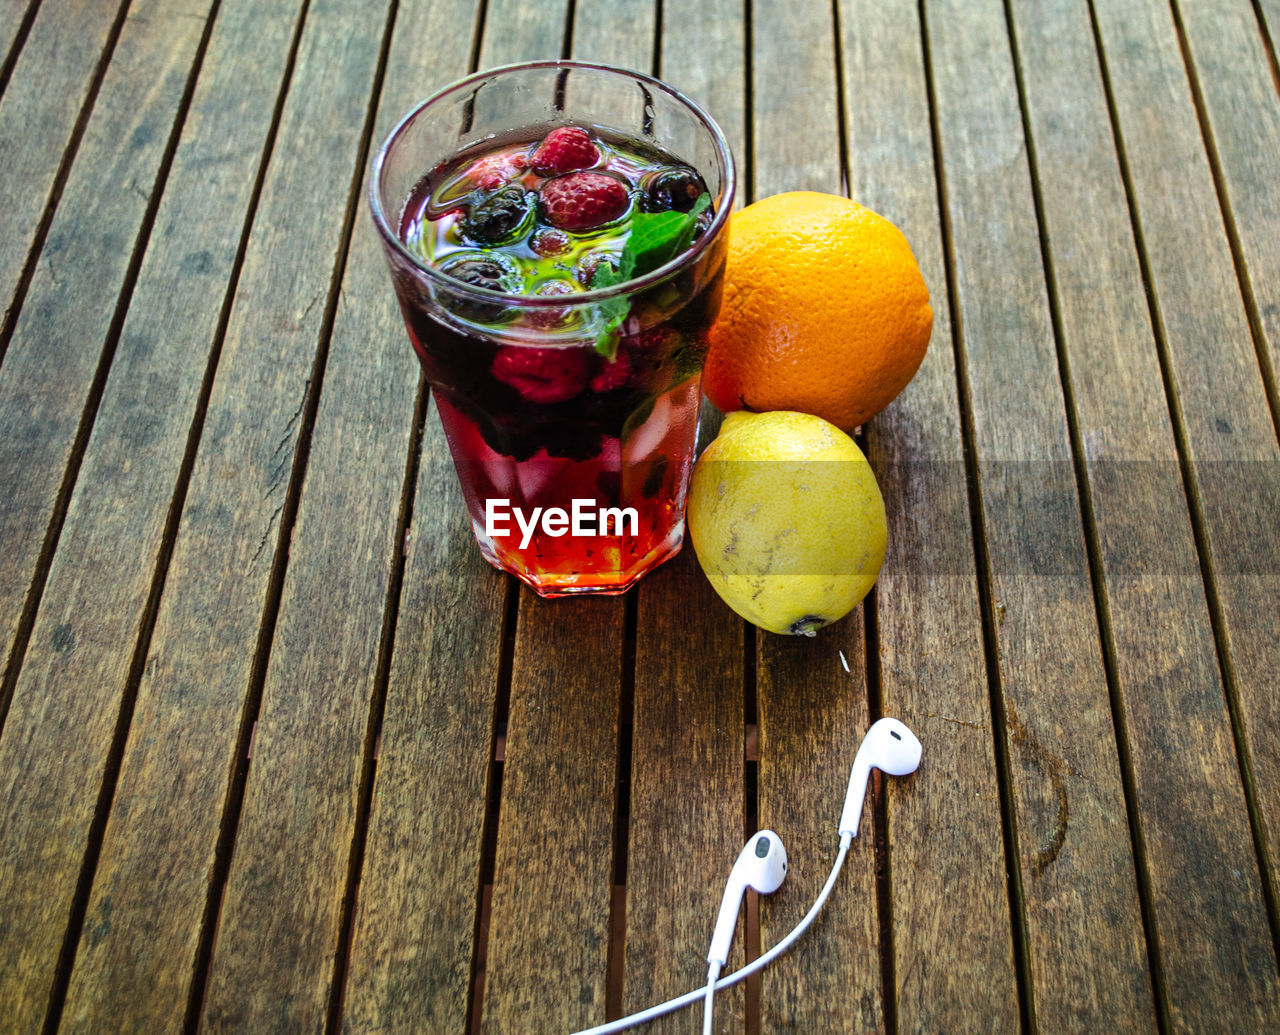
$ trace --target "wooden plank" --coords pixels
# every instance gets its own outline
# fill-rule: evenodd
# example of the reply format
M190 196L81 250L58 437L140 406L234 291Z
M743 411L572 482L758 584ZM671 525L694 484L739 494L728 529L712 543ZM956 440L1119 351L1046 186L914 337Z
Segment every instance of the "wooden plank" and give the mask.
M490 918L482 1019L483 1031L525 1031L533 1014L549 1030L574 1030L604 1014L613 882L613 841L624 604L620 598L543 601L521 588ZM488 6L480 67L560 55L566 9L555 3L524 5L504 1Z
M41 5L0 102L0 164L6 171L0 182L0 298L5 300L5 315L0 327L8 326L14 314L11 305L55 180L113 30L127 4L85 3L80 0L51 0Z
M1132 196L1174 397L1173 408L1191 465L1191 496L1205 533L1211 600L1216 599L1220 624L1219 648L1236 704L1246 752L1244 763L1255 783L1263 823L1275 830L1278 734L1274 722L1275 646L1280 627L1272 602L1280 585L1280 563L1272 530L1280 502L1280 457L1275 432L1171 13L1161 4L1099 4L1097 22L1131 183ZM1234 1017L1242 1027L1273 1028L1278 1004L1274 950L1263 908L1256 858L1247 845L1231 852L1220 874L1210 841L1167 888L1153 888L1171 1023L1180 1026L1203 1026ZM1234 746L1218 701L1207 711L1193 700L1185 712L1215 733L1203 750L1230 764ZM1233 778L1206 789L1214 813L1239 808L1240 790ZM1163 769L1152 763L1152 794L1166 794Z
M239 305L232 317L186 510L146 671L141 682L131 741L139 747L138 779L148 804L132 817L147 832L138 838L142 846L165 845L175 878L168 889L194 908L185 916L172 916L153 901L148 905L173 922L179 949L198 931L229 777L234 771L243 697L254 663L254 645L269 580L281 478L286 477L294 442L292 414L304 395L323 305L341 224L330 215L342 211L355 170L352 164L370 85L351 68L361 54L350 25L333 25L322 4L312 8L310 51L305 48L282 139L290 140L268 178L255 241L246 260ZM304 174L325 217L306 221L281 244L281 228L291 228L298 210L297 186ZM181 1011L186 994L166 1003L168 1018ZM365 63L367 73L377 55L376 34ZM171 964L191 972L191 954ZM196 890L181 886L195 875ZM246 143L255 153L261 142ZM122 786L131 779L127 765Z
M18 623L59 493L137 237L204 28L207 2L176 4L143 3L126 24L79 153L13 336L0 377L0 536L6 545L0 565L0 602L6 659L13 650ZM12 863L0 869L0 884L10 904L0 929L0 1001L6 1002L16 1031L39 1025L48 998L130 666L138 619L152 575L154 553L139 558L136 582L119 597L85 609L83 588L135 561L121 549L131 536L111 534L131 526L129 515L113 509L109 487L98 493L81 493L66 531L77 542L53 576L49 601L32 630L26 666L18 673L0 747L0 769L5 775L0 854ZM128 480L132 463L143 464L151 428L133 412L127 454L87 477ZM98 534L98 557L85 559L84 543ZM170 488L166 486L157 519L162 522ZM128 386L136 404L143 381ZM98 639L115 634L114 652Z
M1017 860L1012 860L1022 903L1031 1018L1079 1017L1081 1026L1141 1027L1152 1023L1139 905L1111 712L1044 278L1012 57L1001 4L932 3L926 15L952 243L959 336L980 480L991 628L997 658L1013 800Z
M1251 895L1243 892L1256 865L1209 615L1179 468L1171 418L1161 386L1161 373L1087 13L1065 4L1017 11L1015 15L1064 347L1072 377L1105 584L1107 622L1124 714L1145 855L1165 973L1185 971L1188 957L1220 957L1198 977L1209 981L1227 946L1245 934L1245 946L1267 939L1263 902L1255 879ZM1186 1010L1184 978L1168 982L1174 1010ZM1208 1008L1225 1018L1236 1005L1221 1001ZM1195 723L1169 722L1170 715L1198 715Z
M745 838L743 663L743 623L718 598L699 568L690 543L680 555L639 585L627 877L625 962L623 1012L630 1013L697 988L706 981L705 958L724 885L714 875L727 877ZM746 1023L743 986L717 996L715 1012L717 1031L743 1031ZM654 1022L652 1031L688 1031L692 1022L685 1013ZM746 932L739 928L727 969L735 969L745 961Z
M493 725L506 580L484 562L477 549L445 439L434 412L427 415L381 734L364 866L358 893L343 1010L344 1031L463 1031L468 1017L482 860L482 838L492 757ZM402 5L398 12L379 109L377 145L403 113L425 94L466 73L476 9L472 0ZM404 357L412 356L368 213L360 212L333 338L334 343L388 341ZM440 41L430 52L419 45L427 38Z
M748 202L785 191L810 190L841 193L843 188L839 142L838 82L835 67L836 46L830 5L808 0L786 4L773 0L753 0L751 11L753 29L751 98L753 127L754 196Z
M620 597L542 601L522 587L516 634L484 992L483 1031L526 1032L533 1017L547 1031L572 1031L587 1026L604 1014L613 880L612 866L624 603Z
M1259 29L1263 34L1267 44L1269 58L1274 62L1276 55L1276 44L1280 37L1280 0L1258 0L1256 7L1259 18Z
M0 68L11 70L12 64L16 62L18 50L25 39L24 24L33 20L40 0L1 0L0 5ZM25 26L29 32L29 25Z
M815 641L756 632L759 826L774 829L787 843L791 866L785 888L760 903L760 943L763 949L778 942L806 912L828 875L838 842L836 826L858 737L868 724L863 613L860 607L847 618L823 630ZM830 4L757 2L753 7L752 96L755 189L757 198L796 188L842 193L835 25ZM879 1030L884 1024L879 968L868 963L878 956L874 856L864 841L853 853L820 922L786 957L761 976L760 1017L763 1031L832 1031Z
M1243 260L1252 308L1263 339L1261 345L1270 368L1273 401L1277 388L1274 379L1280 367L1280 189L1275 172L1280 168L1280 97L1254 7L1246 0L1206 3L1201 0L1183 0L1175 6L1185 30L1188 55L1209 130L1206 140L1220 171L1223 200Z
M1253 9L1247 4L1213 5L1187 1L1179 5L1216 155L1228 217L1239 244L1254 317L1261 335L1272 420L1275 424L1280 371L1280 184L1280 98ZM1224 467L1219 483L1228 512L1220 513L1215 546L1225 559L1216 572L1231 645L1231 661L1266 845L1270 847L1268 879L1274 901L1280 892L1280 702L1274 692L1277 671L1273 648L1280 626L1252 614L1258 603L1275 592L1278 573L1273 551L1242 566L1235 562L1274 540L1266 534L1268 512L1273 515L1280 469L1268 461L1247 467L1246 484L1255 484L1260 492L1246 504L1262 525L1246 536L1236 535L1234 520L1245 515L1243 498L1234 504L1231 483L1243 470ZM1263 581L1254 581L1248 571L1263 573ZM1253 407L1260 403L1255 392L1248 401ZM1280 19L1274 19L1271 28L1280 30Z
M409 541L383 725L367 851L359 892L343 1017L344 1031L464 1032L471 998L485 809L492 755L494 702L497 695L506 581L479 556L440 423L432 412L428 417L417 489L416 515Z
M537 3L529 3L524 0L492 0L486 6L484 33L478 69L482 70L521 61L556 59L562 54L568 7L565 0L543 0Z
M20 621L97 370L148 201L195 54L209 0L189 1L169 12L153 0L126 22L113 64L101 88L96 114L88 123L44 247L27 290L25 308L11 312L15 321L0 376L0 539L7 547L0 554L0 652L9 664ZM6 174L0 187L5 219L24 211L41 179L33 146L55 146L43 136L54 131L58 118L54 91L43 81L34 96L9 91L0 105L0 137ZM10 248L20 247L11 276L0 274L0 294L10 300L40 211L1 235L6 270ZM170 47L147 23L161 16L174 37ZM39 58L46 43L33 37L24 52ZM49 70L18 69L25 75L57 75L51 58ZM37 119L39 127L16 129L11 120ZM21 183L28 189L22 197L6 198ZM57 4L48 4L49 18L57 16Z
M153 643L156 691L182 692L197 662L206 669L202 691L211 716L198 757L222 763L206 776L210 784L234 770L233 748L246 693L252 718L253 647L261 622L270 620L270 586L281 523L288 521L290 479L314 394L314 349L322 338L336 255L341 263L345 206L363 171L362 141L386 23L386 10L323 2L310 5L210 403ZM320 1027L326 1015L346 859L323 853L310 825L338 830L353 819L357 782L364 721L341 708L326 674L298 661L290 679L292 710L284 720L274 708L279 668L269 667L232 864L227 881L201 1021L206 1030ZM347 658L345 693L366 694L380 625L381 589L373 589L374 603L352 586L344 598L336 573L323 592L355 610L354 628L323 627ZM302 790L315 778L289 749L295 721L319 744L348 743L334 780L347 784L346 794ZM314 548L321 558L345 548L371 568L373 584L386 578L388 527L376 523L344 548L329 544L317 530ZM294 835L313 840L318 887L312 890L274 872ZM338 415L323 435L338 434L357 460L370 445L365 417L346 426ZM299 796L288 816L265 815L259 804L264 785L272 795L294 786ZM289 609L276 629L285 664L305 650ZM395 499L403 451L384 480L366 473L371 500ZM218 828L201 822L192 850L213 853ZM206 670L220 648L236 654L222 669ZM317 491L322 499L331 483L322 462ZM365 402L374 409L387 402L375 394ZM343 871L325 880L324 866ZM395 399L395 373L386 388ZM209 614L226 616L210 627ZM287 606L295 583L281 597Z
M648 73L652 71L657 12L657 5L651 2L642 4L598 3L575 4L573 10L574 20L572 28L572 55L573 59L603 63Z
M1020 1021L992 722L968 497L920 22L916 4L844 3L840 8L851 196L893 221L910 240L931 294L934 322L931 346L913 382L867 429L868 457L880 479L889 524L888 551L875 596L882 713L903 718L922 740L925 769L914 782L885 781L895 1009L899 1031L1016 1030ZM900 848L911 857L911 865L894 865Z
M737 0L705 0L699 4L664 4L662 14L662 37L658 68L660 77L700 105L717 123L725 135L738 166L738 191L734 200L735 208L747 203L747 164L750 160L746 144L746 107L748 95L744 6Z
M276 0L274 4L228 0L222 3L133 296L42 603L51 615L75 615L81 635L74 670L61 669L70 688L94 685L116 698L123 694L153 575L211 351L216 349L221 308L233 270L299 12L299 0ZM74 1030L159 1026L184 1012L207 883L191 876L209 870L208 857L186 869L185 818L158 836L165 814L156 804L172 795L173 742L132 738L126 748L70 983L62 1026ZM217 817L222 790L212 783L193 792L209 796L191 812ZM131 542L138 561L119 565L119 543ZM148 705L144 698L139 724L147 725ZM168 849L157 853L157 837Z
M686 992L705 981L704 959L722 889L706 876L730 869L743 840L743 650L741 621L720 602L698 568L690 544L681 555L637 586L636 646L626 881L622 1012L629 1013ZM652 65L656 5L578 5L573 41L574 55L647 71ZM742 991L721 996L716 1012L721 1029L743 1030ZM684 1031L691 1022L678 1014L650 1024L653 1031ZM734 947L734 962L743 960L742 938ZM739 48L736 64L740 86L743 54Z
M824 629L816 640L759 633L757 640L759 751L759 827L775 829L787 844L790 867L785 887L760 904L760 945L763 950L779 942L804 916L830 873L838 845L837 828L848 777L860 734L868 726L863 613L860 606L849 617ZM886 1028L880 976L874 853L870 837L856 841L833 893L819 919L796 946L761 976L760 1013L762 1031L876 1031Z

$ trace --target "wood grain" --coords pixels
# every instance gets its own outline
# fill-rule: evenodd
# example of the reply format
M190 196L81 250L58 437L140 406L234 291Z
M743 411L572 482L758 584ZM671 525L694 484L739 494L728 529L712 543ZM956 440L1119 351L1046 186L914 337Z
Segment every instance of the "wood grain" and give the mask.
M9 67L11 62L16 62L17 50L20 46L19 40L25 19L34 17L35 12L39 5L39 0L1 0L0 5L0 66Z
M544 0L538 3L528 3L523 0L491 0L486 6L484 33L478 69L482 70L522 61L556 59L562 55L568 7L566 0Z
M431 411L423 436L383 720L363 869L358 890L342 1017L344 1031L464 1031L470 1002L485 813L492 759L493 728L506 580L484 562L477 549L442 429ZM423 96L466 73L476 9L471 0L448 4L416 2L399 6L374 137L379 144L398 118ZM369 216L361 204L332 341L367 350L371 342L387 342L399 358L414 361ZM379 419L409 428L411 414L400 405ZM425 51L421 39L437 39L440 47Z
M219 321L245 222L299 11L298 0L279 0L275 4L225 2L220 11L137 282L44 597L45 608L95 624L82 649L84 672L71 684L108 686L120 696L142 617L175 491L181 492L181 469L210 354L216 351ZM207 891L205 882L180 871L179 833L161 839L175 848L158 852L154 838L157 802L172 794L172 773L182 765L168 745L133 737L126 748L111 821L107 824L63 1018L68 1030L96 1030L118 1023L155 1027L182 1015L199 933L197 927ZM120 564L119 543L131 542L137 561Z
M1153 1022L1134 866L1113 723L1044 276L1012 55L1001 4L931 3L927 23L958 305L957 325L980 481L991 624L997 655L1018 856L1014 864L1022 901L1032 1018L1073 1018L1075 1025L1141 1027Z
M315 1028L325 1021L374 666L407 433L401 423L380 442L367 413L406 404L412 395L410 368L388 361L382 385L353 373L361 357L328 352L337 387L319 408L327 422L313 438L318 460L291 544L302 558L284 587L257 724L234 855L226 886L202 1017L205 1030ZM239 292L237 315L229 328L172 569L181 575L182 600L156 633L185 625L211 605L247 615L264 615L277 527L287 519L290 471L307 428L307 409L319 371L307 368L321 334L344 227L340 215L363 173L362 134L381 48L386 12L321 2L310 7ZM258 534L261 547L254 557L228 556L193 517L216 485L222 501L235 500L235 521L254 521L253 532L234 536L242 545ZM183 541L227 565L213 577L183 565ZM305 610L330 615L301 632L295 624L299 597ZM291 191L299 176L322 183L301 202ZM383 446L395 458L380 476L367 470ZM346 463L365 469L358 490L343 486ZM290 855L301 844L309 854L314 885ZM236 477L227 469L232 449L253 458ZM366 498L373 511L361 520L343 511ZM263 299L261 291L287 288L299 291ZM299 759L312 757L326 772L304 768ZM275 250L283 232L291 244L285 256ZM228 665L228 691L242 671ZM172 665L181 669L187 658L175 650ZM348 521L358 521L361 535L353 538ZM297 230L302 219L315 228L308 234ZM277 959L279 966L262 968L263 958ZM323 640L337 656L321 653Z
M0 180L0 297L5 300L5 315L0 327L8 325L13 314L11 304L59 169L83 107L88 98L99 62L122 9L128 5L74 0L50 0L40 6L0 102L0 158L6 173ZM125 106L118 113L127 117L133 113Z
M1273 170L1280 165L1280 97L1253 9L1248 4L1212 5L1185 1L1179 7L1221 177L1225 213L1239 246L1252 320L1256 321L1255 346L1262 350L1262 366L1273 425L1277 420L1280 362L1280 188ZM1225 494L1235 515L1222 515L1216 546L1224 560L1216 569L1231 643L1231 666L1245 727L1249 765L1269 856L1269 879L1273 901L1280 893L1280 709L1274 688L1278 670L1271 645L1280 629L1272 622L1257 623L1250 611L1277 588L1273 529L1280 470L1271 458L1261 463L1222 468L1227 477L1213 479ZM1246 538L1233 531L1234 545L1225 543L1222 531L1235 528L1235 517L1244 518L1256 527ZM1239 493L1242 484L1256 491ZM1259 405L1254 392L1249 405Z
M751 82L754 195L748 202L786 191L809 190L842 193L837 76L834 70L835 41L831 5L809 0L786 4L775 0L752 0L751 15L753 28Z
M190 975L193 959L188 949L197 940L227 785L235 766L242 707L252 668L273 551L267 540L276 528L281 485L272 481L287 476L292 447L291 418L303 395L324 308L312 304L326 293L342 222L319 218L297 226L296 184L305 170L322 213L342 212L354 171L351 164L370 85L354 73L346 54L359 53L358 44L347 49L324 37L327 19L322 6L312 9L313 44L324 57L310 59L311 75L333 86L299 90L291 96L310 99L320 110L286 112L286 138L292 141L268 178L259 227L275 227L274 234L262 231L246 260L240 300L224 345L202 451L167 581L171 592L163 602L150 658L140 686L131 741L143 750L137 762L145 803L133 817L147 826L139 847L163 845L175 876L168 888L195 906L185 917L160 911L178 929L177 944L156 946L175 949L172 965ZM329 25L329 31L345 44L360 37L349 25ZM165 1003L168 1019L180 1017L187 997ZM338 136L326 152L325 133Z
M705 954L722 888L703 875L729 869L740 848L744 830L743 787L742 622L717 599L700 572L687 540L683 552L637 586L634 674L625 885L625 934L622 963L622 1013L630 1013L686 992L705 980ZM643 70L652 67L656 5L599 5L577 6L572 55ZM742 992L722 996L715 1010L720 1031L743 1030ZM687 1031L690 1017L677 1014L652 1023L652 1031ZM739 938L734 959L742 960L742 942Z
M1160 391L1161 373L1112 135L1107 132L1106 101L1100 76L1080 74L1097 60L1089 18L1065 4L1055 11L1018 9L1016 18L1065 355L1070 368L1088 373L1072 379L1106 592L1105 609L1139 810L1147 879L1151 885L1165 974L1184 971L1187 956L1220 952L1250 926L1239 874L1256 868L1205 593L1198 577L1196 550L1167 402ZM1173 715L1198 716L1195 722L1169 722ZM1210 1008L1217 1012L1238 1007L1223 1001ZM1149 523L1154 512L1164 517L1158 528ZM1263 905L1255 888L1254 909Z
M632 1012L694 989L706 981L706 955L724 883L746 835L744 779L743 624L718 598L699 569L690 542L683 552L639 586L627 878L624 1013ZM718 995L715 1012L716 1031L744 1031L745 1020L744 986ZM745 960L745 902L743 923L736 935L726 970L736 969ZM689 1031L692 1023L687 1013L667 1017L651 1026L656 1031Z
M749 903L733 952L774 943L808 907L835 854L835 818L859 735L878 712L901 715L924 739L925 765L909 780L875 779L846 870L815 928L758 982L718 999L720 1031L1279 1030L1278 918L1280 477L1275 171L1280 160L1276 0L941 0L661 3L283 0L0 0L0 288L0 650L0 1030L568 1031L696 986L720 888L748 826L774 826L787 841L793 873L779 894ZM566 53L659 73L718 117L757 196L804 187L854 195L905 229L934 298L935 339L917 379L862 435L889 506L890 551L873 599L811 643L755 632L717 600L688 549L624 598L543 602L485 564L475 547L443 434L420 382L362 201L365 151L415 101L468 69ZM657 1026L695 1031L696 1009Z
M575 4L573 8L572 44L571 55L576 60L599 62L647 73L652 71L657 12L657 4L651 2L626 4L597 2L586 4Z
M64 529L67 544L49 577L45 604L32 629L30 663L18 671L0 750L5 792L0 805L0 886L12 903L0 924L0 996L15 1031L38 1027L45 1010L118 719L172 482L164 484L148 535L132 514L106 487L78 494ZM6 544L0 568L0 601L6 657L12 649L24 598L35 574L46 527L59 504L61 485L141 224L204 27L207 3L142 5L123 30L116 53L129 65L111 69L103 84L96 116L90 121L20 319L0 374L0 491L4 501L1 535ZM94 452L89 477L123 484L145 469L150 426L141 412L144 381L127 385L129 417L125 448ZM110 581L122 570L129 575L123 587Z
M785 888L760 904L760 944L765 948L778 942L806 912L827 877L838 843L836 825L858 737L868 724L863 614L860 607L851 616L821 631L815 641L755 632L759 737L759 826L774 829L786 839L791 866ZM797 4L756 3L753 8L752 99L756 197L798 188L842 193L838 85L832 69L837 43L831 5L808 2ZM760 978L760 1016L762 1031L872 1031L884 1026L878 951L874 855L867 840L856 845L826 910L800 943Z
M1280 162L1280 96L1254 6L1245 0L1223 3L1207 3L1202 0L1183 0L1175 6L1184 30L1189 67L1194 76L1193 87L1206 120L1206 142L1219 171L1223 205L1239 247L1251 310L1263 340L1258 343L1270 372L1270 390L1274 408L1277 389L1276 378L1280 365L1280 189L1273 171Z
M416 515L409 539L364 868L360 886L343 1015L344 1031L464 1032L471 999L486 803L489 790L506 580L484 562L477 549L444 437L434 413L429 415L417 487Z
M9 664L24 603L31 587L46 531L57 507L64 476L108 339L117 303L200 37L210 0L190 0L173 6L152 0L127 21L116 49L122 63L112 67L101 86L95 116L89 121L33 275L6 350L0 378L0 495L7 503L0 511L0 539L8 545L0 554L0 650ZM32 147L60 148L66 142L44 137L57 129L56 91L39 89L23 104L32 70L25 68L0 105L0 130L6 173L0 184L3 263L24 261L40 211L27 209L42 179L37 163L47 158ZM12 277L0 272L0 292L9 300L16 288L16 267ZM24 50L40 61L42 42L32 37ZM36 127L5 125L8 120L36 120ZM57 4L45 6L51 19L57 14ZM22 183L21 196L7 197Z
M589 1025L604 1014L613 881L613 847L624 605L621 598L541 600L522 587L516 634L484 991L483 1031L524 1032L533 1022L548 1031L572 1031Z
M1280 508L1280 454L1171 12L1159 4L1107 4L1097 6L1097 19L1131 184L1132 198L1174 398L1173 409L1190 463L1190 495L1204 530L1210 599L1216 599L1222 625L1218 649L1238 705L1249 774L1255 778L1267 823L1276 823L1275 645L1280 626L1271 603L1280 584L1280 565L1270 529ZM1280 1004L1273 942L1265 917L1257 862L1238 811L1241 792L1235 778L1231 722L1220 696L1186 698L1178 711L1207 736L1191 759L1210 768L1204 793L1208 816L1231 814L1218 836L1229 839L1216 856L1213 840L1200 846L1205 853L1188 855L1168 887L1154 886L1170 1018L1175 1025L1204 1026L1232 1016L1241 1027L1273 1028ZM1151 798L1168 794L1164 760L1151 760ZM1206 977L1229 957L1231 977Z
M729 0L708 0L700 4L664 4L662 14L662 39L658 67L661 78L693 100L707 112L722 130L737 164L738 186L733 205L738 209L747 203L747 165L751 158L747 150L746 113L748 99L746 33L742 4ZM696 46L689 46L689 40L696 40Z
M899 1031L1014 1030L1020 1021L992 721L967 489L920 24L915 4L845 3L840 8L851 195L902 228L915 252L930 292L935 320L925 362L906 391L867 426L868 457L879 478L889 523L889 548L875 595L881 710L904 720L922 740L924 770L909 786L886 780L890 893L896 1017Z
M521 589L494 876L482 1019L485 1032L524 1031L533 1015L550 1030L581 1028L604 1013L613 879L612 856L624 604L618 599L542 601ZM527 5L504 2L488 6L479 67L560 56L567 9L556 3Z

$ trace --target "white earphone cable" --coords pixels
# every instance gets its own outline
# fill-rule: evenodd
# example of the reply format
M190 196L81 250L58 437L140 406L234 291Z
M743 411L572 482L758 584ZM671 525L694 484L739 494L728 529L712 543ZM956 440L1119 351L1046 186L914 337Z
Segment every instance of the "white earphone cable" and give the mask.
M721 968L720 964L714 962L710 964L707 983L704 993L703 1022L702 1029L703 1035L712 1035L712 1028L714 1008L714 999L716 980L719 975Z
M852 834L841 833L839 849L832 869L814 904L791 932L756 960L708 985L706 989L700 989L620 1019L577 1032L575 1035L608 1035L634 1027L681 1008L691 1005L700 999L738 983L760 970L788 950L812 923L830 896L850 848Z

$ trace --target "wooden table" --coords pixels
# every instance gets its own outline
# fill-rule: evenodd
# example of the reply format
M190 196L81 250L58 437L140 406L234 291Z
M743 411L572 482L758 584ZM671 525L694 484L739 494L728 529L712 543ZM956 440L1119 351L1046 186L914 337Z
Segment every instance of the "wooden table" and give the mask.
M824 914L797 947L756 981L719 997L722 1031L1280 1031L1280 678L1280 383L1280 4L1273 0L1072 0L651 2L406 0L0 0L0 485L0 1031L565 1032L697 987L724 878L748 833L768 825L785 837L793 868L782 891L749 906L731 966L775 943L807 909L830 868L846 777L863 730L880 713L902 717L925 744L915 777L874 782L863 830ZM688 550L625 597L544 603L485 565L471 538L432 404L420 383L362 197L370 151L412 102L472 69L561 54L651 70L703 102L724 125L744 170L745 201L800 187L853 195L903 227L923 267L937 316L927 362L906 392L862 432L890 513L890 555L872 598L815 640L778 638L743 625L712 593ZM696 1009L654 1028L697 1031Z

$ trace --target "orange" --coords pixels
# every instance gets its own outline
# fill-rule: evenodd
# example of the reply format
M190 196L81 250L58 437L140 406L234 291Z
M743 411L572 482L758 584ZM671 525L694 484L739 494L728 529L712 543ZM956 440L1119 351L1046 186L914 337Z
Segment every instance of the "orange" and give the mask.
M789 192L762 199L732 216L722 309L711 335L703 382L706 395L719 410L796 410L816 415L847 431L864 422L888 405L913 377L922 362L932 330L933 315L926 286L906 237L889 220L847 198L814 192Z

